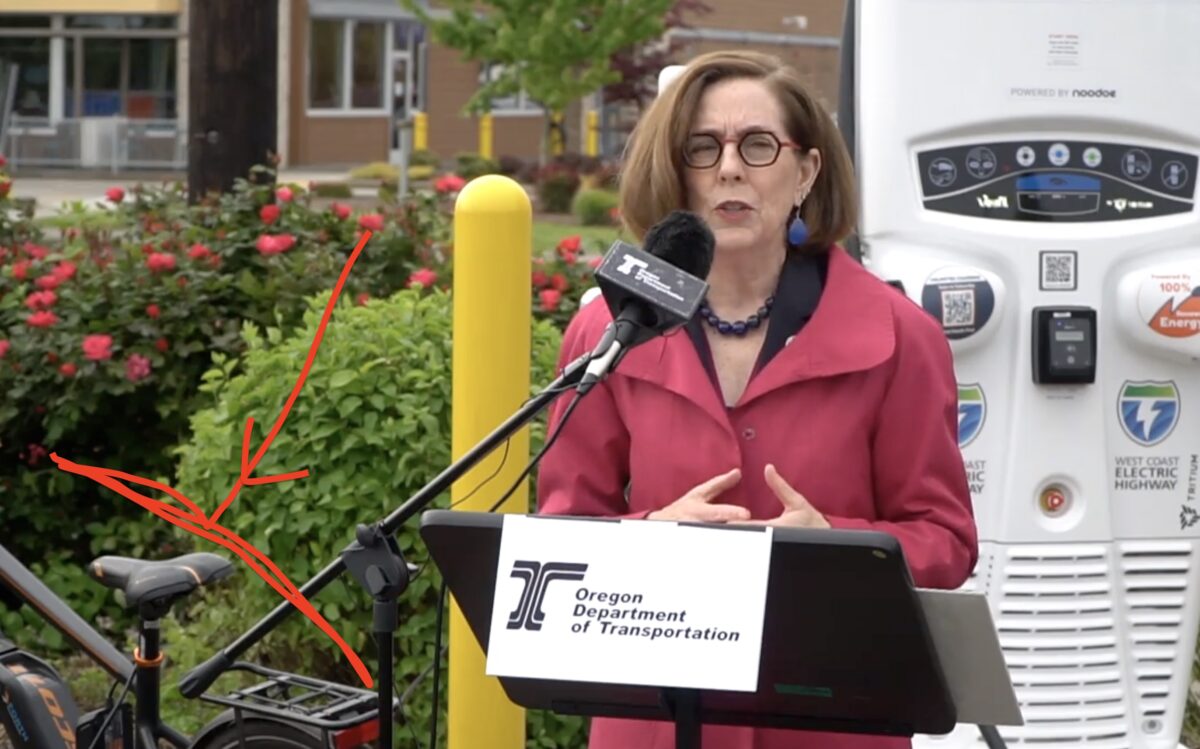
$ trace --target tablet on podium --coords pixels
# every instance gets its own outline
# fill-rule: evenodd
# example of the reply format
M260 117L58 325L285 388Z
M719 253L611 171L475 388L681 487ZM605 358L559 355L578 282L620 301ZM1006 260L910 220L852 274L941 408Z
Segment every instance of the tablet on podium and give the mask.
M522 707L575 715L674 721L679 749L698 747L700 723L910 736L949 733L958 721L1019 726L1021 718L986 605L980 597L914 588L898 540L884 532L757 527L435 510L423 514L420 534L509 699ZM720 660L730 654L736 660L727 667Z

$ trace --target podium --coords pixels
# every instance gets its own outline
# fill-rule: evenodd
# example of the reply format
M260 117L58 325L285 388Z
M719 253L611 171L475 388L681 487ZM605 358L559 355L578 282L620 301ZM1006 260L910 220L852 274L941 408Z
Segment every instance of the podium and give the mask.
M949 733L960 721L988 725L1020 725L1020 714L984 600L979 595L914 589L899 542L888 534L873 531L775 528L771 536L757 688L751 692L640 684L499 676L499 681L508 698L522 707L583 716L667 721L675 723L677 749L699 748L701 723L900 736ZM488 652L505 515L478 512L434 510L423 513L420 534L484 653ZM651 523L660 521L545 517L547 523Z

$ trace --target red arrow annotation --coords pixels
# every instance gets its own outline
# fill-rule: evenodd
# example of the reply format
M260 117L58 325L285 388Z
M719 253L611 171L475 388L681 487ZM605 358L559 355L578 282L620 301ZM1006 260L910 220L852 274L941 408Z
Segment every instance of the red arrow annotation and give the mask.
M298 379L274 426L252 458L248 455L254 420L248 417L243 437L239 478L223 501L210 516L179 491L155 481L112 469L80 465L51 452L51 457L61 470L88 478L116 492L171 523L234 553L278 593L312 621L339 646L367 688L374 687L371 676L360 658L270 558L239 536L217 522L245 486L255 486L305 478L309 471L303 470L267 477L253 477L253 473L285 422L306 380L324 335L328 323L349 273L373 233L365 230L348 259L332 292ZM183 506L186 510L137 492L129 484L145 486L166 494Z

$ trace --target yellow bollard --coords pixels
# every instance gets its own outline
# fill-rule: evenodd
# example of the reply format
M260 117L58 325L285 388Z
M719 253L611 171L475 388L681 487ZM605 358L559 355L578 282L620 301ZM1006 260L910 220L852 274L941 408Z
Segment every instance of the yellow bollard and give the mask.
M519 408L530 397L532 308L530 295L532 210L529 197L519 183L503 175L484 175L469 182L458 195L454 215L452 414L452 459L457 460ZM523 749L525 745L525 711L509 701L496 678L485 676L485 658L457 604L452 604L450 614L448 688L449 692L448 749ZM451 498L456 503L498 470L460 509L488 510L524 469L530 453L528 429L513 436L501 469L505 448L497 449L452 485ZM527 481L505 503L503 511L528 513Z
M480 116L479 123L479 154L486 159L493 159L493 115L490 113L486 113Z
M561 112L554 112L551 116L552 125L550 136L550 152L552 156L559 156L563 155L565 149L562 125L563 117Z
M599 113L595 110L591 110L586 113L586 155L590 157L596 157L599 153Z
M426 113L418 111L414 113L413 117L414 125L414 132L413 149L416 151L423 151L428 149L428 123Z

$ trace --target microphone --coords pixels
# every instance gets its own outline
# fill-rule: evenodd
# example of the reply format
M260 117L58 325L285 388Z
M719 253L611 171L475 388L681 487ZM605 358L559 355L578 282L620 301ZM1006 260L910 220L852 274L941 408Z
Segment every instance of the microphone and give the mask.
M710 228L694 213L676 210L647 231L642 250L619 240L612 245L595 272L596 281L614 319L590 356L588 364L577 391L583 395L612 370L630 348L683 326L694 316L708 290L707 276L712 266L715 240Z

